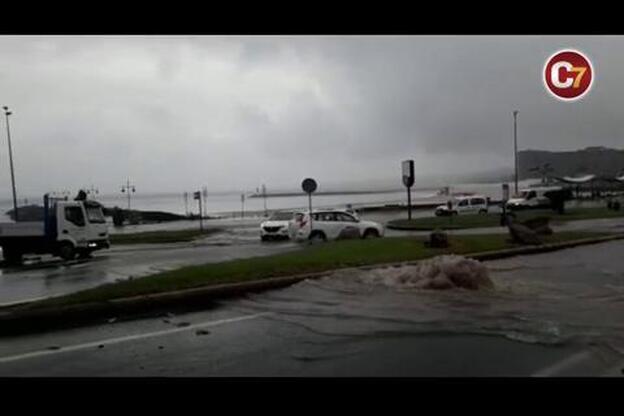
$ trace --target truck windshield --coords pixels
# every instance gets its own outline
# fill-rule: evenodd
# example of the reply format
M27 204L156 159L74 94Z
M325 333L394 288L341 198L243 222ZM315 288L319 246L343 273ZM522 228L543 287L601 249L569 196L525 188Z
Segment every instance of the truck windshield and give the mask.
M99 207L86 207L86 211L88 220L91 223L105 223L105 218L103 214L102 209Z

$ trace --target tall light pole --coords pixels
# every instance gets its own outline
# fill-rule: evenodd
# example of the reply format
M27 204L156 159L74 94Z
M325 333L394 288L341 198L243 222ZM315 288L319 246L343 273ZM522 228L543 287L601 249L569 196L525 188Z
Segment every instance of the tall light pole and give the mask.
M266 186L263 184L261 187L264 204L264 214L265 218L268 214L267 212L266 197Z
M515 173L515 195L519 194L518 193L518 164L517 143L517 119L518 111L514 109L513 113L514 121L514 151Z
M130 184L129 177L126 184L121 186L121 191L122 193L126 192L127 193L128 203L128 212L131 208L131 193L132 193L136 192L135 187L135 186Z
M18 213L16 192L13 163L12 154L11 138L10 134L9 117L12 113L6 105L3 108L5 112L7 133L9 152L10 167L12 184L12 188L14 211L14 216L16 223L18 220Z

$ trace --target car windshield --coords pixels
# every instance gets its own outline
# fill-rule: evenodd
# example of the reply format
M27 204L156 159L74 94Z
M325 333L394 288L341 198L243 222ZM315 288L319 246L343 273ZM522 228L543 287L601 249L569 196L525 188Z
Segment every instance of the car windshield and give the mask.
M277 213L273 213L269 219L269 220L276 221L287 221L293 219L293 213L289 212L275 212Z

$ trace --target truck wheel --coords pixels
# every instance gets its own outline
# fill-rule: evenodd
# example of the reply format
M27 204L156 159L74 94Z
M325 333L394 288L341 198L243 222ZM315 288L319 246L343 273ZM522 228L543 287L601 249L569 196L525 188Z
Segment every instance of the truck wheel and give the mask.
M71 243L63 243L60 245L59 252L59 256L66 261L75 259L76 251L74 247Z
M19 265L22 263L22 259L23 253L18 250L7 248L3 248L3 257L6 263L10 265Z
M92 251L90 250L81 250L77 252L79 260L80 259L87 259L91 257L92 257Z

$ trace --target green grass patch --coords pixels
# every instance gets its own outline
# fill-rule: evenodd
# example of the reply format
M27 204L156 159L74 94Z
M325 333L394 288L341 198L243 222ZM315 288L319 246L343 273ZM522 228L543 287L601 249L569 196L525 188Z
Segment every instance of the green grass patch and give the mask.
M213 234L221 230L218 229L205 229L203 232L198 229L187 229L183 230L157 231L122 234L110 234L110 241L112 245L137 244L157 244L181 242L186 242Z
M449 230L456 229L463 229L487 227L495 227L500 225L500 214L473 214L469 215L458 215L451 217L435 217L419 218L409 221L406 219L392 220L387 223L388 228L411 230L422 230L445 229ZM553 223L563 223L569 221L592 219L624 217L624 210L617 211L609 210L605 207L598 208L568 208L564 214L559 214L551 210L528 210L515 212L518 221L523 221L538 217L549 217Z
M462 254L490 251L513 247L507 234L452 236L450 240L451 246L447 249L432 249L424 246L425 238L413 237L397 237L368 240L352 240L336 241L314 246L307 246L302 250L268 256L234 260L197 266L190 266L136 279L109 284L53 299L36 302L29 307L46 307L97 301L177 290L224 283L230 283L330 270L339 268L404 261L412 261L449 253ZM559 242L606 235L602 233L575 232L564 232L543 238L548 243Z

